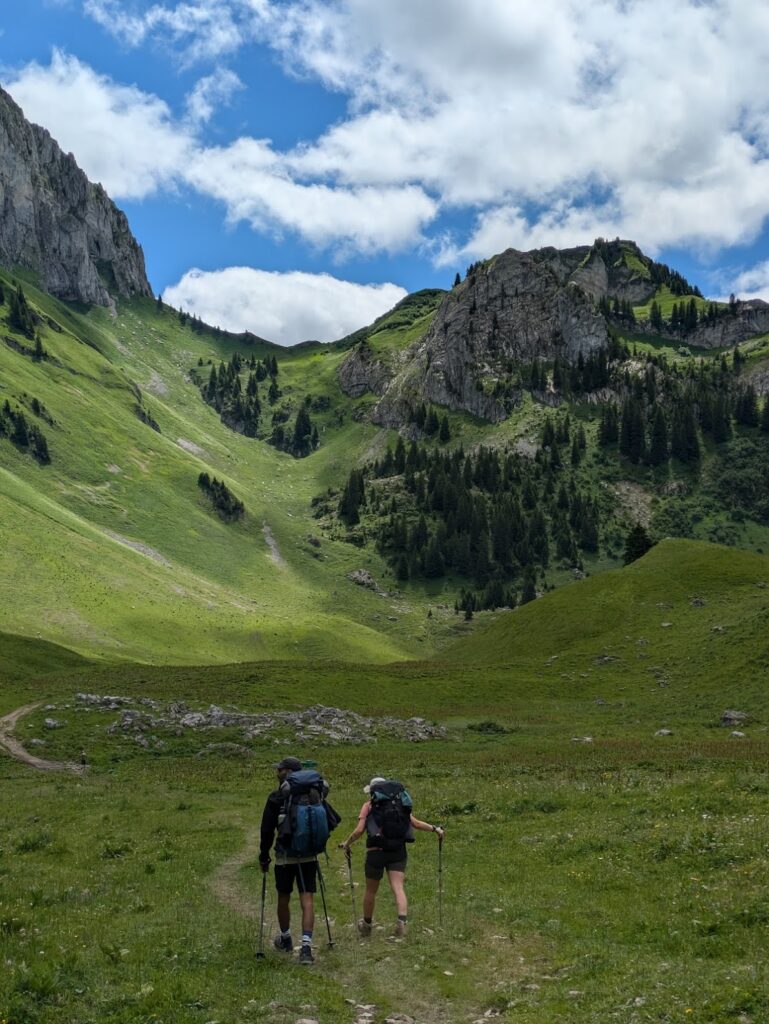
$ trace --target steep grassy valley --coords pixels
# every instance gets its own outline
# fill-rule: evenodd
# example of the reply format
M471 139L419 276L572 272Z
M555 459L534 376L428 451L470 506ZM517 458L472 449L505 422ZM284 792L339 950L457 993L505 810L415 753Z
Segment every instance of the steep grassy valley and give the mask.
M1 443L4 577L10 586L5 630L54 640L104 658L199 662L274 657L348 657L383 660L410 655L446 631L446 622L426 632L422 601L385 600L354 585L344 574L362 566L382 572L377 555L324 539L318 548L307 541L315 530L309 499L330 485L339 484L351 462L382 442L379 430L353 418L353 405L339 390L335 373L343 352L317 346L289 351L182 326L176 313L144 299L121 305L115 318L98 307L80 313L24 284L32 305L63 329L41 324L40 336L48 358L34 361L28 339L13 331L0 350L1 395L41 424L49 444L51 464L43 466L5 438ZM298 459L229 430L203 401L189 374L231 357L236 350L247 356L279 352L282 391L297 403L305 394L328 395L329 411L313 414L321 429L322 444L310 458ZM203 471L222 478L247 507L242 522L223 523L196 484ZM34 397L52 423L29 412ZM137 408L144 409L160 431L139 419Z

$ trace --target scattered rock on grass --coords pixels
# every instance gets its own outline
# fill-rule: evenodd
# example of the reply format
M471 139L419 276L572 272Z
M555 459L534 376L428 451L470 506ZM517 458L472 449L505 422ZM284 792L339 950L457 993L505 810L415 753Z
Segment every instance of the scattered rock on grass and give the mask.
M44 721L44 728L49 730L53 730L63 728L63 723L56 719L48 717Z
M249 748L237 743L226 743L221 743L209 744L200 750L195 756L199 758L213 754L217 754L228 757L239 757L248 758L253 757L253 753Z
M382 737L394 738L414 742L444 738L447 730L418 717L400 719L390 716L370 717L348 710L318 705L302 710L256 714L248 714L211 705L204 711L192 711L185 702L170 702L162 714L153 714L137 708L124 708L120 717L107 730L108 734L141 734L162 729L181 735L187 730L195 731L229 728L239 729L245 740L272 738L287 743L293 742L370 743ZM292 740L287 737L287 733L293 733ZM152 710L161 710L159 705Z
M732 710L728 709L721 715L721 725L725 727L732 726L736 726L744 724L748 721L749 717L747 713L737 710Z
M362 569L357 569L347 573L347 578L359 586L372 590L379 595L385 597L389 595L380 587L373 576L368 570Z
M666 728L661 728L655 732L654 736L660 736L664 737L673 735L673 730Z
M730 733L730 737L735 738L745 738L745 733L741 731L735 730Z

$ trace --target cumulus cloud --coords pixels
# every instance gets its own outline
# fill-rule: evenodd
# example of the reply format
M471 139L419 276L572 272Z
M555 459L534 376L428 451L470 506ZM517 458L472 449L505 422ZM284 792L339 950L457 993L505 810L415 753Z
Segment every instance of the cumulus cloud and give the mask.
M164 293L164 300L173 305L195 313L209 323L237 332L246 330L282 345L291 345L305 340L334 341L369 323L391 308L408 293L394 284L360 285L325 274L267 272L247 267L231 267L211 272L192 269Z
M231 221L246 220L258 229L275 225L293 229L317 246L334 244L364 253L379 250L395 251L419 236L422 226L436 215L436 204L418 187L365 186L361 187L332 187L321 182L304 183L293 179L285 162L265 140L241 139L228 147L201 151L186 172L187 180L201 191L220 199L226 205Z
M194 124L202 125L209 121L218 106L229 102L234 93L245 88L237 74L226 68L220 68L212 74L199 80L187 98L187 114L190 121Z
M760 298L769 303L769 261L766 261L742 272L735 277L729 290L741 299L754 298Z
M83 8L98 24L129 47L136 47L147 41L160 41L163 46L175 46L180 49L185 63L189 64L202 60L217 59L237 51L251 36L250 26L261 8L267 5L259 0L187 0L173 5L137 3L127 4L114 0L84 0Z
M103 100L111 116L101 118L99 134L127 163L119 183L128 175L153 187L180 181L223 201L230 220L244 220L258 229L299 231L310 243L350 254L422 244L437 214L471 209L477 217L469 236L431 241L438 261L454 256L481 257L512 243L525 246L589 241L597 233L635 237L652 250L679 243L714 249L748 241L758 235L769 213L769 95L764 84L769 55L769 7L749 0L593 0L488 0L483 5L454 0L242 0L84 0L89 14L130 46L151 42L177 48L183 62L212 60L256 44L271 48L288 73L311 79L348 97L348 114L302 146L278 151L267 139L243 138L216 149L198 140L189 152L188 125L203 127L212 103L226 101L225 70L203 78L189 100L192 122L173 124L160 99L138 95L132 109L150 125L150 138L170 129L173 147L147 147L167 165L153 176L116 138L121 121L111 113L125 87L117 85ZM83 162L94 159L86 118L69 113L68 134L84 133ZM44 122L59 132L52 113Z
M188 164L194 141L187 129L174 121L167 105L160 98L145 93L133 86L124 86L96 72L73 57L54 50L50 65L29 64L5 85L28 119L47 128L65 151L71 151L91 179L102 183L111 195L118 198L142 198L164 187L172 186L178 181L180 168Z

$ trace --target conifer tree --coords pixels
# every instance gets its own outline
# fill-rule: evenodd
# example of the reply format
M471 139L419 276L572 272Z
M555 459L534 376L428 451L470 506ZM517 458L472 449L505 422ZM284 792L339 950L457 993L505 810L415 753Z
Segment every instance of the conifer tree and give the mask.
M699 458L700 452L695 420L691 403L684 401L675 406L673 412L671 430L670 450L673 457L683 462L694 462Z
M536 576L533 567L527 566L524 572L522 594L521 592L520 604L523 605L536 599Z
M631 529L626 537L623 559L625 566L640 558L650 550L653 545L651 540L645 528L638 522Z
M304 405L298 411L295 423L293 436L292 447L294 454L302 456L307 454L310 450L312 441L312 423Z
M620 452L632 462L636 464L643 460L645 449L645 429L642 406L639 400L634 397L626 399L623 405L620 429L619 444Z
M760 417L756 392L754 387L750 384L742 388L736 399L735 404L734 414L736 422L742 425L754 427L758 426Z
M653 414L651 424L649 446L647 460L650 465L659 466L668 460L668 431L666 418L661 406L657 405Z
M10 327L23 334L30 339L34 338L35 326L34 316L28 304L20 283L15 290L11 295L9 306L8 322Z
M652 302L650 310L650 323L653 330L658 334L662 333L663 327L663 320L660 307L656 301Z

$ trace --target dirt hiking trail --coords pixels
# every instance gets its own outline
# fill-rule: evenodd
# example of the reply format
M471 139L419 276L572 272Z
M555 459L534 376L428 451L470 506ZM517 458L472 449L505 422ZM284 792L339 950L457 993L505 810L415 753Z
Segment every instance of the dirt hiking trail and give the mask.
M0 718L0 749L4 750L13 758L29 766L42 771L52 772L69 771L82 775L86 770L85 766L69 762L62 762L46 760L30 754L13 735L16 726L19 720L39 707L40 702L21 707L10 713Z

